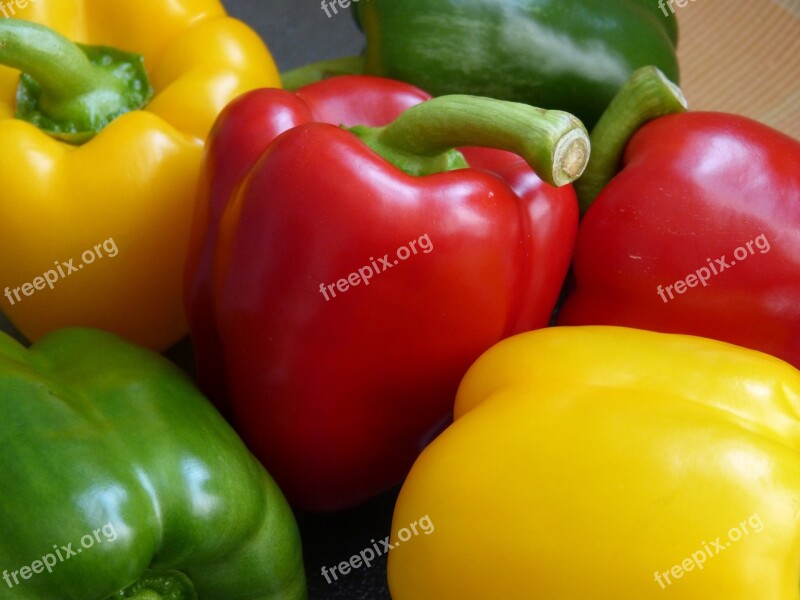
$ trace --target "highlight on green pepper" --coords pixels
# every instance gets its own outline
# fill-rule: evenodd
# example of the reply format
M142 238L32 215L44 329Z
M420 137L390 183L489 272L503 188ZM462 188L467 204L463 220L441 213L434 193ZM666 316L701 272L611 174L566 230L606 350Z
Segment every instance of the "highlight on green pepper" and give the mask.
M104 332L86 329L63 329L47 335L28 350L5 334L0 334L0 407L4 419L0 432L0 469L7 483L0 498L0 599L100 600L118 598L145 600L303 600L306 592L299 534L293 514L279 488L212 405L201 395L185 375L163 357Z

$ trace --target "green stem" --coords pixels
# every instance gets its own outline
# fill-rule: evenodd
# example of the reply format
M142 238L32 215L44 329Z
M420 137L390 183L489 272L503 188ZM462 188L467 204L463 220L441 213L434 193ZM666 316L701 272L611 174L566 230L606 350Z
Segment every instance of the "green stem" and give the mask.
M0 63L17 69L30 75L55 99L63 99L89 92L99 85L116 85L105 72L93 69L86 56L75 44L52 30L32 22L14 19L6 19L0 22Z
M284 89L295 90L312 83L328 78L341 75L364 74L364 56L360 55L316 62L281 74L282 85Z
M148 571L136 582L123 590L108 596L103 600L197 600L197 594L191 580L182 572L174 570L160 572Z
M643 125L649 121L665 115L683 112L687 109L687 102L679 87L673 83L655 66L646 66L635 71L613 99L591 133L592 156L584 175L574 184L583 215L602 190L618 171L622 156L629 140Z
M380 154L411 174L422 175L443 170L440 165L448 162L448 151L457 146L476 146L510 151L522 157L544 181L556 186L566 185L581 175L589 158L590 148L588 136L582 123L569 113L541 109L524 104L474 96L450 95L436 98L412 107L404 112L391 124L382 128L354 128L354 132Z
M145 590L138 593L134 596L131 596L132 600L164 600L162 595L152 590Z
M153 92L141 56L110 48L78 45L43 25L20 19L0 19L0 63L22 71L17 98L17 117L28 121L56 136L72 141L84 141L98 132L115 118L126 112L140 108L148 101Z

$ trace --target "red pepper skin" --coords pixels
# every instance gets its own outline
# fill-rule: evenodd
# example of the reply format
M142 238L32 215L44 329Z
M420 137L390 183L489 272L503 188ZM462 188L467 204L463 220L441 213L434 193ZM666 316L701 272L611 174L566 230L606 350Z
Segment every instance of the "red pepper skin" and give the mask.
M221 342L214 322L216 310L213 287L213 269L222 216L233 196L263 152L276 137L299 124L327 120L348 126L388 123L407 108L429 99L430 95L413 86L390 79L368 76L347 77L305 86L292 95L276 88L254 89L231 102L217 118L207 143L201 172L184 277L184 297L190 332L194 341L198 383L217 404L223 413L229 415Z
M716 113L689 112L660 118L644 126L633 136L626 149L622 169L591 205L580 226L574 264L574 289L559 314L559 325L610 324L714 338L770 353L800 368L800 142L768 127L740 116ZM769 244L760 241L749 250L747 244L762 234ZM679 294L674 283L684 280ZM664 289L672 284L672 297Z
M577 202L571 185L556 189L542 182L517 155L471 147L463 151L472 168L419 177L405 175L337 124L380 126L429 96L409 85L368 77L354 76L326 80L301 89L296 95L280 90L253 91L231 104L217 122L208 150L186 279L186 302L202 385L216 401L226 403L231 418L252 451L263 461L294 505L311 510L333 510L355 505L399 482L427 442L449 421L458 382L474 359L504 336L547 325L569 265L578 223ZM397 249L427 234L433 250L421 252L327 301L319 285L333 283L366 266L388 253L392 264Z

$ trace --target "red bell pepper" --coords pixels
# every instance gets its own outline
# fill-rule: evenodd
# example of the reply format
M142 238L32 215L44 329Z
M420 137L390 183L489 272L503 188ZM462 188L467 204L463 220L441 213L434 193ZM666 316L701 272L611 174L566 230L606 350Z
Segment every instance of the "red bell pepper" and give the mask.
M769 353L800 367L800 142L766 126L738 115L704 112L688 112L656 118L636 131L636 123L625 123L638 100L631 95L629 104L610 111L592 135L594 156L612 166L616 147L625 148L621 171L605 186L587 211L579 229L574 268L575 289L568 297L558 319L559 325L610 324L714 338ZM595 171L594 164L586 172L590 179Z
M444 97L433 100L411 85L370 77L349 76L322 81L297 91L261 90L243 96L223 111L210 137L186 278L186 303L201 382L211 397L223 403L251 450L267 465L294 505L321 511L355 505L400 481L424 445L449 420L458 381L475 358L496 342L510 334L547 325L568 267L577 230L578 208L572 185L558 188L543 182L516 152L525 157L552 184L565 185L584 170L589 140L580 122L569 114L481 98ZM450 148L475 144L501 149L465 148L463 155Z

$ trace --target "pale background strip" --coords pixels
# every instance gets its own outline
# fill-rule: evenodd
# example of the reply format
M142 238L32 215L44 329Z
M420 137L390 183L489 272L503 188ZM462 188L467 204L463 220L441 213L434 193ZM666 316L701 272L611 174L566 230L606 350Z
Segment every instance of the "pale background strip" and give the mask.
M800 140L800 0L692 0L684 8L675 7L680 29L679 54L682 71L681 86L688 98L691 110L715 110L742 114L757 119Z

